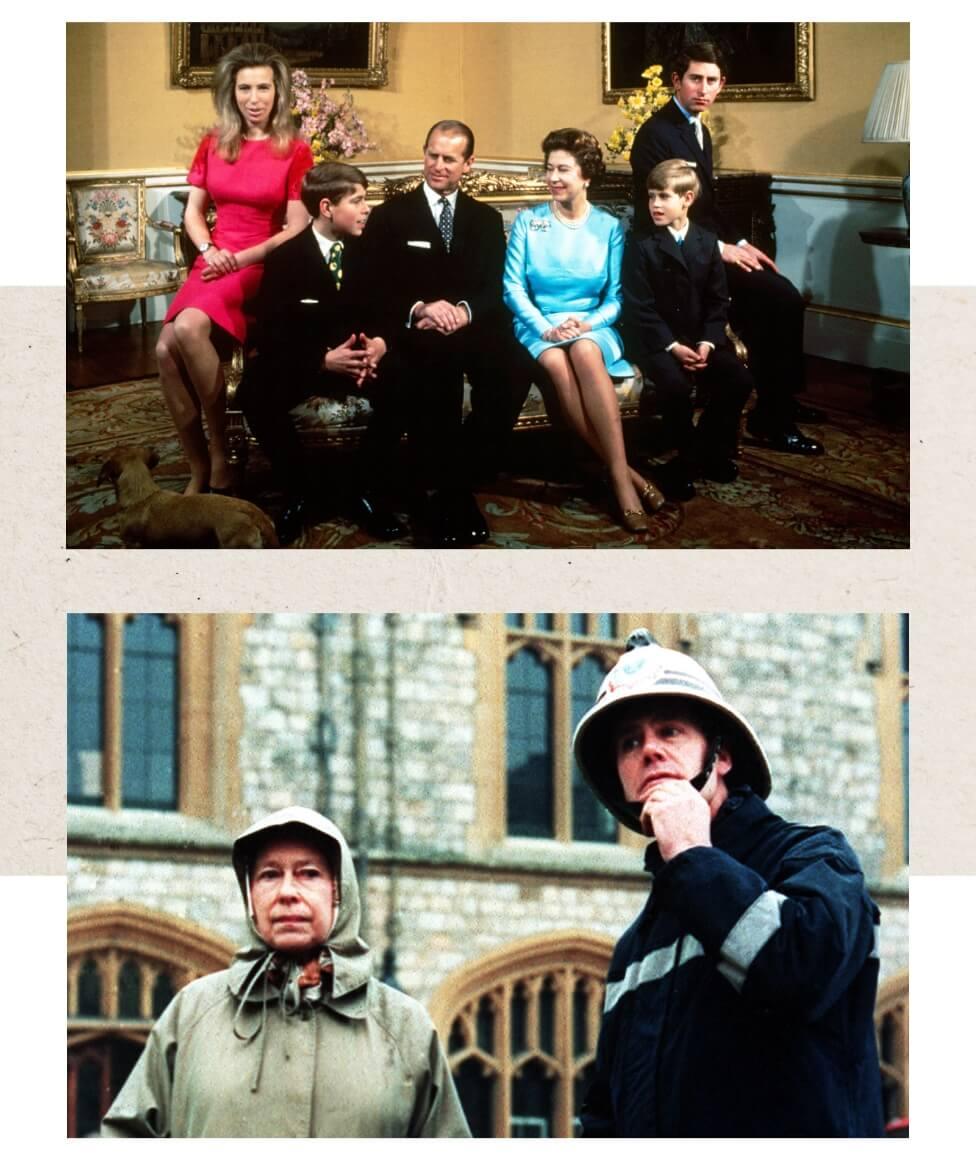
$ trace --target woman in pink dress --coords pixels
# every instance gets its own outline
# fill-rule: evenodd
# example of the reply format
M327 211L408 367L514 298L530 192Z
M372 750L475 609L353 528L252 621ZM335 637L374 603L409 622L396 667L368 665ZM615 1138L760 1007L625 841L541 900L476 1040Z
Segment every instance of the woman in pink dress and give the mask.
M215 329L221 329L239 342L245 341L247 326L246 303L256 295L267 253L303 229L309 218L300 198L301 179L313 162L309 146L299 139L291 116L290 76L286 60L266 44L244 44L228 52L214 68L213 97L218 117L216 127L201 141L187 177L191 188L184 220L186 233L201 253L167 313L156 349L162 389L191 471L186 493L228 490L232 484L225 448L225 388L219 355L213 343ZM211 201L217 209L217 222L212 236L205 215Z

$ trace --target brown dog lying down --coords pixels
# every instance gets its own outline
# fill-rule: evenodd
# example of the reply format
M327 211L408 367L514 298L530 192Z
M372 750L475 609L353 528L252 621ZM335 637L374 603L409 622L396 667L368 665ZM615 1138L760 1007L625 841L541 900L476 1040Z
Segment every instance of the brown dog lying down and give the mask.
M216 548L248 548L279 547L272 520L259 508L250 502L227 496L211 494L183 495L163 490L153 481L150 470L159 463L155 449L137 446L116 448L101 469L97 482L114 481L122 513L121 536L127 547Z

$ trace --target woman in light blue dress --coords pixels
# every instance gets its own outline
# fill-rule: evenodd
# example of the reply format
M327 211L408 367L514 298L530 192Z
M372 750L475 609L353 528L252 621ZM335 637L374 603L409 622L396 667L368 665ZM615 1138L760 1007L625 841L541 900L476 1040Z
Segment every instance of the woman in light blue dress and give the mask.
M606 464L621 521L631 533L647 530L645 511L655 511L665 502L662 493L627 464L619 408L611 377L632 375L631 365L624 359L622 341L613 326L621 311L620 272L624 242L622 228L613 216L588 202L588 184L604 171L602 156L597 139L585 131L569 128L549 132L542 144L551 202L519 212L512 227L507 248L503 297L515 316L515 335L546 370L567 421Z

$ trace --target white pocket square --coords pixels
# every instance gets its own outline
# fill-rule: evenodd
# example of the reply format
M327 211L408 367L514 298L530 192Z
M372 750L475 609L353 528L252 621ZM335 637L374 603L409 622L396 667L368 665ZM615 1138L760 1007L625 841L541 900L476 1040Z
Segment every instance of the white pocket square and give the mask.
M424 240L409 240L407 243L408 246L418 248L427 249L431 249L431 242Z
M318 305L321 300L309 298L304 299L300 300L300 304Z

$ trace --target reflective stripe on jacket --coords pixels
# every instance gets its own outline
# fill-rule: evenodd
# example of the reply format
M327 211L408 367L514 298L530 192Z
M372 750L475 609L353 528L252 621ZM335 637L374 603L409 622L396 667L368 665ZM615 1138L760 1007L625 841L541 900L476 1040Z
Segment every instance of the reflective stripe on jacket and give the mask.
M694 847L664 864L656 845L648 847L647 866L655 881L645 909L618 942L610 967L594 1080L581 1118L586 1136L879 1136L883 1133L880 1075L873 1020L879 965L877 947L878 909L868 895L856 856L839 831L786 823L747 789L732 794L712 824L712 847Z

